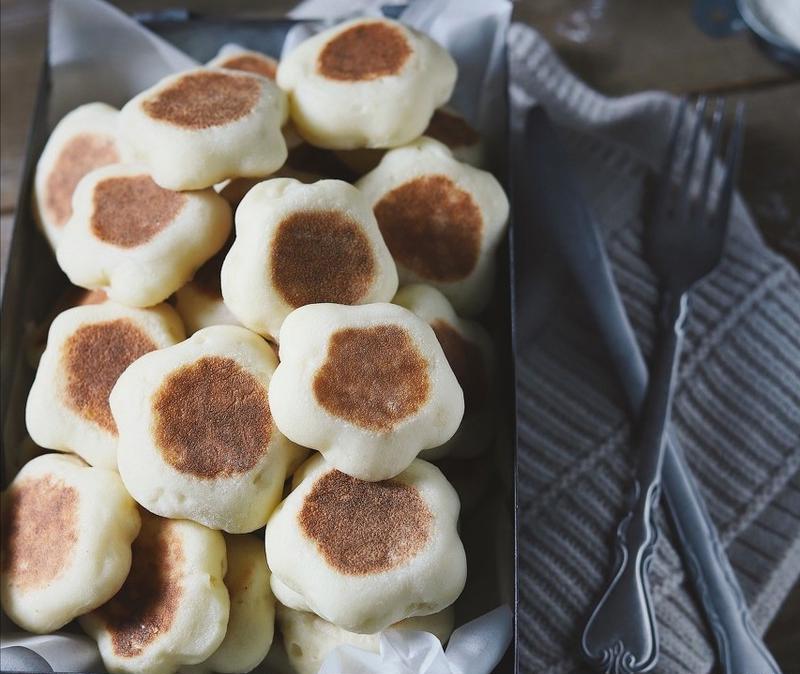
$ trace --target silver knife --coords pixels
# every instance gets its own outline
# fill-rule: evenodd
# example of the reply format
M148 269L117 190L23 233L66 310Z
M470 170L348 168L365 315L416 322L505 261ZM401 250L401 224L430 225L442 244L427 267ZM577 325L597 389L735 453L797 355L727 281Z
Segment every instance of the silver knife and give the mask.
M512 125L519 141L512 143L512 196L514 205L513 254L517 259L521 251L544 249L550 262L555 257L576 283L588 305L605 343L633 415L638 416L647 388L648 370L612 275L611 269L597 226L582 197L570 170L556 131L542 107L533 105L528 111L514 116ZM745 599L674 434L669 431L663 470L663 487L683 558L716 642L718 656L724 674L774 674L780 670L753 626ZM539 304L553 303L556 294L551 290L535 290L530 272L515 265L515 295L517 306L524 304L526 291L536 292ZM645 610L632 617L634 627L646 631L649 618ZM625 662L610 663L619 667L606 670L625 672ZM621 622L631 616L620 616Z

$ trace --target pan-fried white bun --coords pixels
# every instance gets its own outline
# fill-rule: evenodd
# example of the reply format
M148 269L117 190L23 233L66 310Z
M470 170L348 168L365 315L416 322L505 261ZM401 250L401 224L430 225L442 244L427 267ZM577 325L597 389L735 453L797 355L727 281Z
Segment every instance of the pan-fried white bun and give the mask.
M359 180L357 184L374 209L381 232L397 264L401 283L422 282L435 286L445 294L459 313L472 316L485 306L491 293L495 251L504 233L509 211L509 202L500 184L491 174L455 160L445 145L427 138L422 138L406 146L392 150L385 155L378 167Z
M397 288L397 272L389 251L384 243L371 209L357 189L343 181L321 180L312 184L305 184L293 179L281 178L262 182L250 189L236 210L236 239L222 267L222 292L226 304L245 326L261 334L277 338L284 319L297 307L317 303L361 304L390 301Z
M34 213L39 224L52 247L56 248L62 231L72 212L72 195L80 179L93 169L121 161L124 155L116 140L118 110L103 103L91 103L80 106L65 116L56 126L49 138L37 165L34 186Z
M226 635L220 647L203 665L211 671L221 674L243 674L252 670L264 660L273 641L275 614L275 600L270 587L270 575L266 560L263 540L254 536L226 534L225 538L227 549L227 570L224 581L229 593L231 605Z
M235 211L245 196L253 187L259 183L269 179L280 178L291 178L307 184L313 183L321 179L322 176L306 171L293 168L285 164L282 168L270 176L262 178L236 178L226 182L219 187L218 191L220 195L224 197Z
M38 633L44 633L58 629L77 616L94 609L110 599L121 587L131 567L131 543L140 530L140 517L135 503L129 496L116 472L103 468L90 467L77 457L46 454L28 461L2 496L2 573L0 577L0 596L3 610L21 628Z
M392 147L406 143L421 135L428 123L434 110L450 98L457 78L457 66L447 51L427 36L397 22L386 19L366 18L346 22L315 35L292 50L279 64L277 79L278 85L289 93L292 119L300 135L310 142L321 147L340 149Z
M465 553L456 528L460 505L455 491L436 467L419 459L392 480L369 482L347 476L327 464L321 456L315 455L302 466L293 479L294 489L275 511L266 527L266 550L274 595L284 605L302 611L310 611L348 631L371 634L409 617L435 614L453 603L462 591L466 577Z
M73 198L73 213L63 232L57 253L58 264L75 285L90 289L104 289L112 300L131 306L143 307L158 304L191 279L196 270L223 246L231 230L231 210L227 202L211 189L191 192L175 192L157 186L141 165L117 164L92 171L80 181Z
M295 610L278 604L276 608L276 617L288 657L297 674L317 674L326 656L337 647L345 645L376 653L380 652L380 633L368 634L360 634L344 630L312 613ZM422 631L432 633L444 644L452 631L454 622L454 612L451 606L439 612L426 616L412 617L392 625L389 629Z
M119 592L104 606L80 618L81 627L96 640L105 666L110 673L172 674L182 665L202 662L215 652L223 640L229 616L229 596L223 580L226 570L226 548L222 534L190 521L162 519L142 510L142 529L133 544L133 561L130 574Z
M117 427L112 416L108 401L109 395L118 378L131 363L146 353L173 345L184 339L183 327L177 313L165 303L148 309L136 309L110 302L76 307L60 313L51 325L45 350L28 397L26 409L26 423L29 434L39 446L64 452L74 452L93 465L116 468Z
M286 95L270 79L247 72L234 72L227 69L202 67L168 76L127 103L120 113L120 128L125 142L134 158L146 164L156 183L165 188L175 190L189 190L209 187L225 179L238 176L255 177L267 175L278 169L286 160L287 148L280 129L288 117Z
M119 430L118 465L123 480L134 499L149 510L164 517L183 518L233 533L245 533L263 526L282 495L282 487L295 453L302 450L293 446L274 425L268 400L267 387L278 360L270 346L261 338L241 326L216 326L200 330L186 341L140 358L123 373L110 395L110 406Z
M480 135L463 117L447 106L436 110L423 134L444 144L450 149L455 159L479 167L483 158L483 146ZM360 177L377 167L387 150L362 148L353 150L336 150L336 156L353 171L356 175Z
M396 295L393 302L410 310L432 327L452 369L464 393L465 409L464 417L456 434L445 444L420 453L421 458L432 460L448 455L462 457L473 457L485 450L491 443L495 435L494 420L493 349L491 339L485 329L477 323L459 318L445 296L435 288L422 284L411 284L401 288Z
M253 73L269 79L275 82L278 65L277 60L261 52L246 49L233 44L226 44L220 50L216 57L207 63L208 67L222 68ZM302 138L298 135L289 119L282 128L282 133L288 149L290 150L303 142Z
M276 424L293 442L320 451L331 465L348 474L366 480L380 480L393 477L408 467L421 450L444 444L455 432L463 416L464 400L462 392L431 327L409 311L396 305L377 303L354 307L331 304L308 305L294 311L283 324L280 337L280 363L270 383L270 403Z
M483 159L483 146L481 137L477 130L469 124L466 119L454 110L448 107L443 107L436 110L431 118L430 122L423 135L438 141L447 146L455 159L473 166L480 167Z
M101 290L89 290L69 285L56 299L48 315L29 332L24 335L25 351L28 362L34 370L38 367L39 360L46 346L48 333L53 320L61 313L67 309L79 306L104 303L108 298L106 293Z
M205 65L210 68L221 68L252 73L275 81L278 65L277 60L261 52L250 50L230 44L222 46L216 57L215 57Z
M182 319L187 332L190 335L204 328L216 325L240 325L239 321L225 304L222 297L220 281L221 267L233 241L232 235L228 241L218 253L197 270L192 280L175 292L175 307Z

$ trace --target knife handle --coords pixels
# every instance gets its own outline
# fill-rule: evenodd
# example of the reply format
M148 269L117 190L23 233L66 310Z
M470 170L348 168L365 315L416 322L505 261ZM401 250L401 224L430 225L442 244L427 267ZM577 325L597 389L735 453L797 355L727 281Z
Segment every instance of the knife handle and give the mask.
M722 674L780 674L781 670L756 632L742 591L722 545L717 531L691 477L682 452L674 437L669 437L663 470L665 495L690 577L716 641Z

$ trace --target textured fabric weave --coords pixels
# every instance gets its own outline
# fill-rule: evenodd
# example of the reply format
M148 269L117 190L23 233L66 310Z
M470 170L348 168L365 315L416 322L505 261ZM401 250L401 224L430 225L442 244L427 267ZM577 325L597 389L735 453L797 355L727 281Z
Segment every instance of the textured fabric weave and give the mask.
M736 201L723 262L693 293L673 411L673 424L761 631L766 628L800 571L800 277L787 261L765 247L743 203ZM630 429L621 393L587 311L575 297L566 299L536 344L519 345L523 361L519 373L519 567L521 672L556 674L586 671L578 657L578 642L589 611L604 585L612 563L612 536L624 506L633 466L630 454ZM600 223L616 279L644 354L650 354L657 292L641 250L641 205L646 175L661 159L677 101L665 94L649 93L608 100L587 88L563 67L544 40L528 27L514 24L510 33L511 81L516 93L541 102L560 127L585 197ZM663 652L656 671L665 674L705 674L714 666L713 644L686 577L664 512L658 513L662 533L651 573Z

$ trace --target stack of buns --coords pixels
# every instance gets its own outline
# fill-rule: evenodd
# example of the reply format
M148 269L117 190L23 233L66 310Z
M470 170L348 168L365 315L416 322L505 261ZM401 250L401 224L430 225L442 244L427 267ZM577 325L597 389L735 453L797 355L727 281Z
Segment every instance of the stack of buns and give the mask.
M67 114L54 131L37 166L35 203L39 223L71 283L98 295L90 302L78 293L52 320L25 411L29 434L46 452L25 465L3 495L2 610L22 628L41 634L76 620L96 641L108 672L248 672L265 660L276 632L295 671L315 673L330 650L343 643L377 651L381 630L426 629L445 642L453 626L453 604L465 586L467 562L458 531L460 498L440 468L427 460L472 458L493 444L494 381L492 343L482 327L455 314L477 315L490 300L494 254L506 226L509 204L496 178L480 168L480 136L446 105L458 75L452 57L430 38L391 20L370 18L343 23L302 42L279 63L264 54L227 47L209 65L169 76L118 110L95 102ZM354 184L331 178L333 165L350 167ZM293 164L291 151L298 156L325 158L314 166Z

